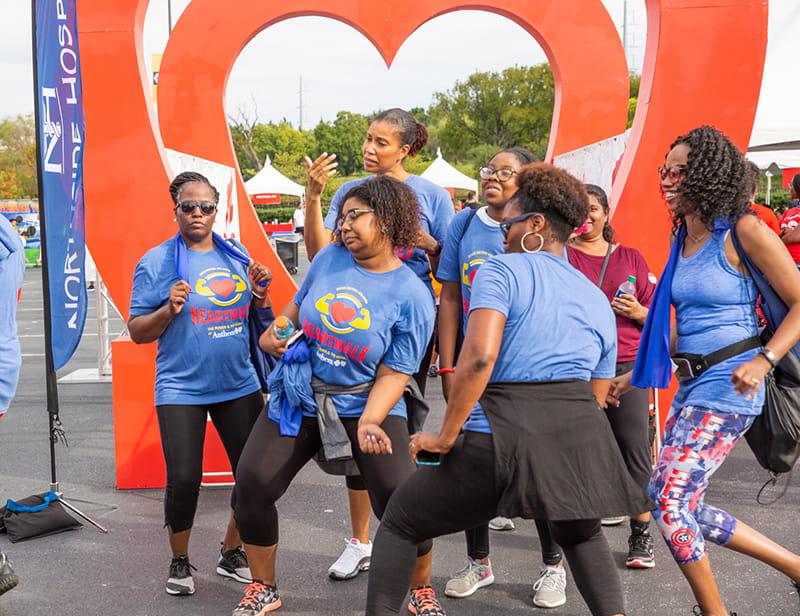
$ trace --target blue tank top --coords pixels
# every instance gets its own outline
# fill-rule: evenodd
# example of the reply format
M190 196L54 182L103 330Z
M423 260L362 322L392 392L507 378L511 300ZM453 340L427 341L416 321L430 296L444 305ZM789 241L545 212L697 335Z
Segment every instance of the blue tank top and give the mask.
M735 270L725 254L725 239L730 231L716 231L698 252L687 258L679 254L671 289L672 304L676 307L677 335L677 352L706 355L726 346L756 335L755 301L757 292L751 278ZM681 382L673 403L676 407L701 406L723 412L756 415L760 414L764 401L764 389L760 388L752 400L736 393L730 380L732 372L737 366L758 354L758 348L737 355L711 367L699 377Z

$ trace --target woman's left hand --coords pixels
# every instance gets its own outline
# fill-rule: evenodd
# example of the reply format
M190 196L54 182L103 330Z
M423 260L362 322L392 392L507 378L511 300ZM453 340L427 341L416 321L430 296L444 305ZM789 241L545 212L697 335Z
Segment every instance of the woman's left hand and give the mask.
M391 440L385 432L379 425L371 423L359 424L357 432L358 441L361 451L366 454L392 454L392 447Z
M267 267L254 260L251 260L248 271L251 285L251 290L258 295L263 295L270 284L272 280L272 275Z
M746 394L748 399L753 398L763 383L766 375L771 368L768 362L762 356L758 355L751 360L740 365L733 371L731 379L735 389L739 395Z
M611 304L612 309L615 313L623 316L638 322L643 322L647 315L647 309L641 305L635 296L628 294L624 294L612 299Z
M448 453L452 447L452 444L444 443L440 435L429 432L420 432L410 436L409 453L412 461L416 462L417 453L421 450L428 451L434 453Z

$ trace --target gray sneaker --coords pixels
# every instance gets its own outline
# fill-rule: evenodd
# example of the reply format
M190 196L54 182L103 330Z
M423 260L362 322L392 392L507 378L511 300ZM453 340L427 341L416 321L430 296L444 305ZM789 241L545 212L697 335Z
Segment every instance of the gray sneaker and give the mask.
M190 563L187 556L180 556L171 560L169 571L169 577L165 589L168 594L177 596L188 595L193 595L195 592L195 586L192 575L191 570L197 570Z
M468 558L464 567L456 573L447 583L444 592L446 596L457 598L462 598L470 596L479 588L490 585L494 582L494 578L490 563L485 565L478 560Z
M561 606L566 603L566 573L563 565L557 566L542 566L539 578L533 583L532 594L533 604L538 607L549 608L553 608Z
M501 516L497 516L490 521L488 525L489 529L497 531L511 531L515 530L515 525L513 521L509 518Z
M1 595L15 587L19 583L19 579L11 566L11 565L4 553L0 552L0 595Z

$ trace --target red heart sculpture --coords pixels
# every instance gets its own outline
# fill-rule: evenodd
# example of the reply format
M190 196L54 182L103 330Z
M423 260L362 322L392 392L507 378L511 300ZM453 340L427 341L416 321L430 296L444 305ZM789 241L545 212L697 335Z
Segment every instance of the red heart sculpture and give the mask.
M345 323L353 320L356 316L356 310L351 306L349 306L340 301L336 301L331 304L329 308L330 313L336 323Z
M230 296L235 289L235 282L229 278L225 278L223 279L215 279L209 282L209 286L214 293L219 296L224 298Z

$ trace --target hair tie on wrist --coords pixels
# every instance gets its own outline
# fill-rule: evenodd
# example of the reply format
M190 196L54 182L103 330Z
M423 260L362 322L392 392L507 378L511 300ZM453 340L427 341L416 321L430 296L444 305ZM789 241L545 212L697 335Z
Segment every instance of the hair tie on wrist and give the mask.
M266 297L266 294L262 295L259 295L256 293L251 289L251 294L256 298L262 300Z
M455 372L455 368L442 368L437 370L437 375L441 375L447 373L453 373Z

